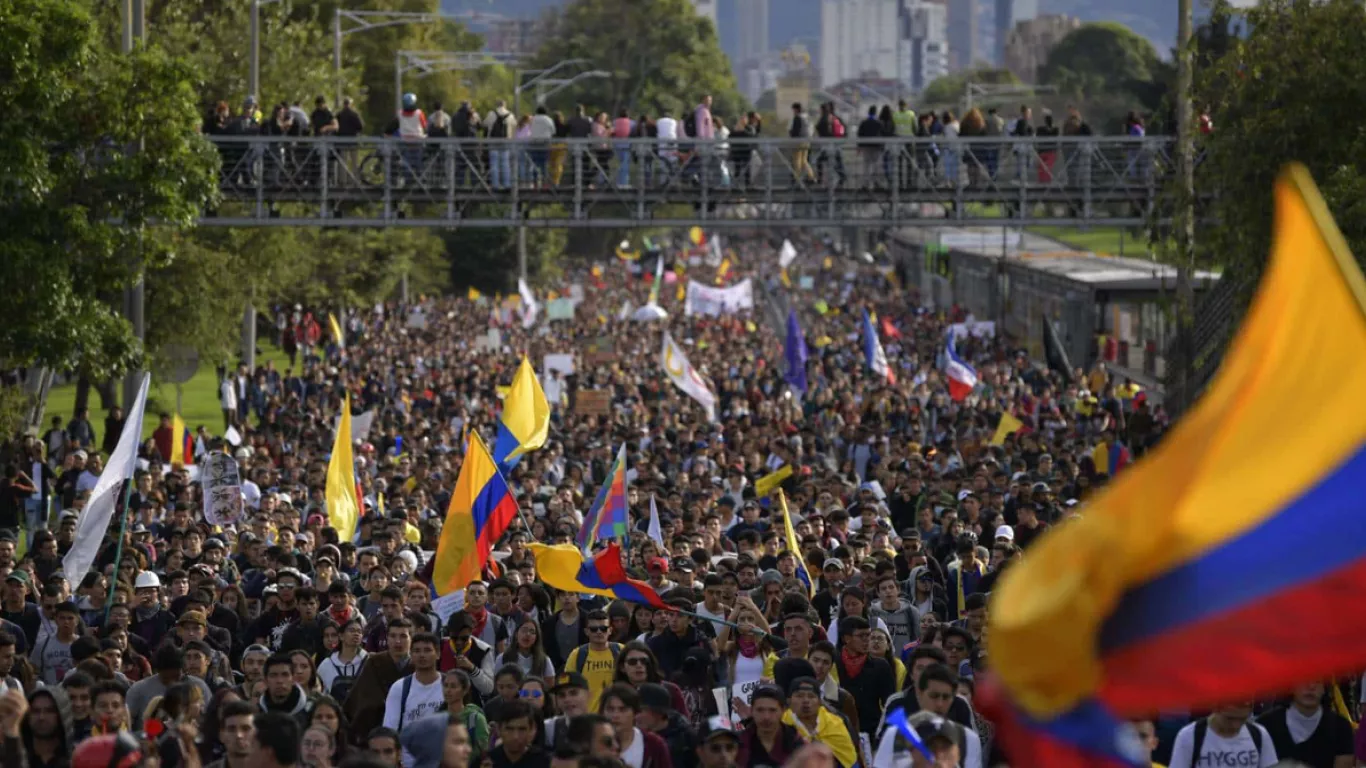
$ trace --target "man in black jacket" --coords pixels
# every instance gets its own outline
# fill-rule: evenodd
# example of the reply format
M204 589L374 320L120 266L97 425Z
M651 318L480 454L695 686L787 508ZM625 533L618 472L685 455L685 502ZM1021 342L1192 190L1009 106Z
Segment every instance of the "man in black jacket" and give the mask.
M840 685L853 696L859 715L860 730L874 737L882 720L882 705L895 691L895 675L889 664L883 659L872 657L867 653L872 630L867 620L860 616L848 616L841 620L839 631L841 646L835 662Z
M654 733L665 741L674 760L674 768L694 768L697 764L696 737L687 719L675 709L668 689L658 683L643 683L638 688L642 708L637 717L637 725L643 730Z

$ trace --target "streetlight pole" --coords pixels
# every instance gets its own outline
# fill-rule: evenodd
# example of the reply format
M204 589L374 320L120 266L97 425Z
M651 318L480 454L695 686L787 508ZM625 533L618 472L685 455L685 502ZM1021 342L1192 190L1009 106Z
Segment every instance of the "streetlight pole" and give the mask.
M1194 257L1194 189L1193 174L1194 154L1192 90L1193 86L1193 15L1192 0L1178 0L1178 73L1176 115L1177 121L1177 178L1180 186L1175 217L1178 316L1177 333L1180 366L1177 371L1178 407L1184 409L1193 401L1192 385L1194 370L1194 294L1193 279Z
M260 99L260 10L261 0L252 0L250 10L250 73L249 94L255 98Z
M136 44L145 45L147 37L146 20L146 0L124 0L121 6L125 16L122 35L123 51L125 55L131 54ZM134 335L140 343L145 341L145 275L139 263L132 285L125 291L124 300L125 314L133 328ZM134 365L127 371L124 382L122 399L125 413L131 412L134 399L140 387L142 376L141 366ZM139 246L138 260L142 257Z

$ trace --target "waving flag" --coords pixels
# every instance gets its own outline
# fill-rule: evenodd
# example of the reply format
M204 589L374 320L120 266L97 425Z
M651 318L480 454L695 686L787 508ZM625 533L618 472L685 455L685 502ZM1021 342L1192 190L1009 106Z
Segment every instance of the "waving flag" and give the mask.
M524 355L503 403L503 410L494 448L494 458L501 471L507 472L517 465L524 454L542 448L548 436L550 409L545 394L528 359Z
M664 260L662 255L657 258L655 272L653 277L649 294L647 300L647 305L657 305L658 303L663 278L664 266Z
M963 401L975 388L978 382L976 370L965 361L957 354L953 337L950 333L946 343L945 373L948 379L950 398L957 402Z
M783 518L785 547L795 556L797 564L795 576L805 587L809 597L815 597L815 584L807 571L804 555L801 550L791 518L784 492L779 488L778 495L779 503Z
M519 298L520 296L522 307L522 324L524 328L531 328L535 323L540 307L535 298L534 294L527 284L524 279L519 279L518 284Z
M172 417L172 434L170 463L174 466L183 466L194 463L194 446L191 440L185 424L179 413L175 413Z
M477 578L490 557L493 546L503 534L518 511L516 500L484 443L476 431L471 430L462 465L452 494L440 540L434 558L433 587L440 596L463 588Z
M345 337L340 324L334 314L329 312L328 317L330 328L335 341L340 349L345 349Z
M649 539L655 542L662 552L667 549L662 534L662 527L658 511L655 495L652 492L649 505L650 515L647 530L647 535Z
M715 408L716 398L705 381L692 366L681 348L666 330L664 335L663 346L661 353L661 366L672 383L702 405L709 421L716 421Z
M536 561L536 570L542 582L558 590L598 595L652 606L658 609L672 611L676 609L666 603L654 589L644 582L629 578L622 562L620 545L612 542L590 559L585 561L583 553L570 544L550 545L532 543L528 545Z
M1366 410L1359 401L1366 388L1366 283L1306 170L1294 165L1277 182L1274 246L1261 288L1206 395L1145 458L1114 478L1082 518L1044 535L992 593L992 662L1002 688L991 717L1005 737L1014 765L1096 766L1111 755L1116 720L1164 710L1202 709L1366 667L1366 611L1345 609L1366 577L1366 503L1360 489L1366 473Z
M868 366L874 373L886 379L887 383L894 385L896 381L895 373L890 366L868 311L864 309L862 329L864 340L865 359Z
M590 551L594 543L600 540L610 538L626 539L628 535L629 517L628 512L626 466L626 444L623 442L608 472L607 478L600 489L586 517L577 539L580 549L586 553Z
M325 484L325 501L329 525L337 531L340 541L350 541L354 538L359 516L360 505L358 499L352 448L352 420L349 393L344 398L341 415L328 465Z
M795 308L790 310L787 322L785 348L785 356L787 367L785 374L785 380L795 393L804 394L808 389L806 368L808 357L808 351L803 332L799 324Z
M138 450L151 374L144 374L132 406L128 413L117 443L96 483L77 522L76 534L72 546L62 560L63 571L68 574L84 574L90 570L103 543L119 502L119 490L123 483L131 481L137 466Z

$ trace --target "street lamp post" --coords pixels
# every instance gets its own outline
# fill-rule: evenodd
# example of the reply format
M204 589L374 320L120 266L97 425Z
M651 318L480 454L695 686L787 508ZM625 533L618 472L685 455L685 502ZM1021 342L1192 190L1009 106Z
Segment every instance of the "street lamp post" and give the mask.
M505 20L501 15L483 12L468 11L459 13L382 11L356 11L337 8L334 13L333 35L334 39L333 54L336 85L336 103L340 104L342 100L342 47L344 38L349 35L367 30L418 23L429 23L441 21L458 21L473 25ZM354 25L347 30L346 23Z
M494 65L510 63L516 60L516 55L484 52L454 52L401 50L396 52L395 63L395 97L396 111L401 110L403 76L409 72L417 72L419 77L448 72L472 70Z

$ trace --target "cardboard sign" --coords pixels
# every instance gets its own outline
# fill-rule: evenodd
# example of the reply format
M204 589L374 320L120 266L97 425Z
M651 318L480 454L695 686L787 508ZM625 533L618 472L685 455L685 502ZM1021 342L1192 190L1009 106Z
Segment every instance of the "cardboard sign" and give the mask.
M580 415L601 417L610 415L612 406L611 401L611 394L606 390L580 390L576 393L575 406L575 412Z
M588 343L584 352L584 362L589 365L606 365L616 361L615 342L614 338L610 336L600 336Z
M204 456L200 478L203 487L204 513L205 518L210 524L218 526L234 523L243 515L243 502L238 464L231 455L221 452L214 452Z

